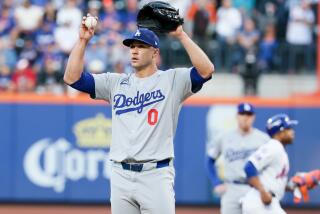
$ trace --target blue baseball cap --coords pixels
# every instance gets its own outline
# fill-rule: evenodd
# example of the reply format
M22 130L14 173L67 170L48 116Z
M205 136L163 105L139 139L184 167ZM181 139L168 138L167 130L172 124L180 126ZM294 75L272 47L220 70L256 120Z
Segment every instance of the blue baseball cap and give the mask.
M159 39L157 35L152 31L146 28L139 28L132 36L132 37L125 39L123 42L124 45L129 47L133 41L139 41L149 45L155 48L159 48Z
M249 103L240 103L238 106L238 114L254 114L255 112L254 106Z
M266 128L267 132L271 137L279 132L284 130L285 129L289 129L293 128L293 126L298 124L298 121L296 120L291 120L288 115L284 114L277 114L267 120Z
M266 127L267 131L270 136L271 137L279 132L280 132L286 129L292 129L293 127L294 126L298 124L298 121L296 120L291 120L288 115L284 114L277 114L267 120L267 124Z

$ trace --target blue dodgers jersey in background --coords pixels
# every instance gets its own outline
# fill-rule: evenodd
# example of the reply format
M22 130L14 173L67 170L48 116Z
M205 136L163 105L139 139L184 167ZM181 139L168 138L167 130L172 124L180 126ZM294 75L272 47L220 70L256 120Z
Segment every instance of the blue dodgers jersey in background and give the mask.
M94 203L108 203L110 195L109 182L110 171L109 150L111 142L111 108L103 105L54 104L50 105L44 104L25 104L8 103L0 105L0 144L0 201L49 202L64 202L77 203L81 202ZM175 186L177 203L184 204L205 204L218 203L218 199L213 199L211 192L211 186L205 172L205 154L207 135L207 124L211 123L228 126L225 121L211 119L207 121L211 106L184 106L181 111L175 140L175 157L176 177ZM257 117L255 125L264 131L266 121L270 116L281 112L289 114L293 119L299 120L299 124L296 128L296 139L293 145L287 147L291 164L290 175L297 171L308 171L313 169L320 168L320 158L318 154L320 150L320 133L318 128L312 121L320 120L320 109L314 108L295 108L257 107L256 111ZM318 188L311 192L311 201L303 205L320 204L320 192ZM284 199L284 204L292 204L292 196L288 193Z

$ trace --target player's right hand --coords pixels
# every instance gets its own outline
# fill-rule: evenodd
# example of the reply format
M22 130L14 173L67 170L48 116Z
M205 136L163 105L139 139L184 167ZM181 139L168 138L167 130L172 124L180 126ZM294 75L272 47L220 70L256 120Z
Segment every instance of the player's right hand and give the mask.
M266 191L261 191L260 194L261 199L264 204L267 205L271 204L272 200L272 197L271 193L270 193Z
M92 16L88 13L86 17L85 15L82 19L81 25L80 27L79 38L84 40L88 41L92 38L94 34L95 28L90 28L90 29L85 26L85 21L87 17ZM98 22L98 19L99 18L95 17L97 20Z

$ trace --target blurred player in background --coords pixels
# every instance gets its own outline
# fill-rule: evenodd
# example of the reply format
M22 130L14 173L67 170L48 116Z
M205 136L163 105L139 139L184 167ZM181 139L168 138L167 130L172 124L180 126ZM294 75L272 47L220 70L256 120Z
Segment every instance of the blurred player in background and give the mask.
M309 201L309 190L311 190L318 186L320 183L320 169L316 169L308 172L298 172L292 177L290 179L286 187L288 191L292 191L294 196L294 203L307 202Z
M295 120L291 120L286 114L278 114L268 119L266 127L268 134L272 139L261 147L249 157L244 169L247 176L248 182L252 187L250 191L241 199L242 203L242 209L244 214L281 214L286 212L281 207L279 202L284 195L288 179L289 165L289 161L288 156L285 150L285 146L292 143L295 137L293 127L298 122Z
M79 40L71 52L64 77L65 82L74 88L90 94L91 98L106 100L111 104L112 112L112 142L110 150L110 157L112 164L110 183L111 183L111 208L113 214L137 214L141 213L164 214L175 214L174 177L175 173L172 159L174 158L173 141L177 125L178 117L183 101L190 96L200 90L203 84L210 79L215 67L205 54L190 38L183 30L182 26L178 26L175 31L170 32L170 35L179 40L188 54L193 65L192 68L171 69L167 71L158 70L156 62L159 55L159 40L155 33L145 28L138 29L131 37L124 40L123 45L130 47L131 63L133 72L129 74L106 73L100 74L93 74L83 71L85 49L95 30L84 26L87 17L83 17L83 22L80 29Z
M255 113L254 106L248 103L240 103L238 106L237 118L238 128L223 134L215 139L214 142L209 142L207 153L207 168L209 176L213 186L213 192L217 195L222 195L221 202L221 214L234 214L241 213L241 209L239 201L242 196L250 189L246 182L246 177L243 168L250 154L254 152L257 148L267 142L269 138L265 133L253 127L253 124L255 120ZM218 177L216 172L215 163L218 158L222 158L224 175L222 183Z

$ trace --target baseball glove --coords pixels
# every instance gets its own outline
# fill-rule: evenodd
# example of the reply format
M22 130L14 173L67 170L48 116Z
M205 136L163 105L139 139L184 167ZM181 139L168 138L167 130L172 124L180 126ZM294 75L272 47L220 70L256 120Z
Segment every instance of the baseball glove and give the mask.
M155 1L147 4L142 7L143 8L139 10L137 17L137 26L140 28L147 28L157 33L168 33L176 30L178 26L183 24L184 22L183 17L182 19L179 15L179 10L178 10L173 7L168 3L160 1Z
M319 184L320 178L320 170L315 170L305 173L298 173L289 180L288 186L294 193L294 201L295 203L299 203L303 200L305 202L309 201L309 196L308 192L309 190L314 188Z

